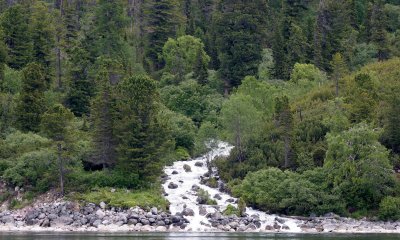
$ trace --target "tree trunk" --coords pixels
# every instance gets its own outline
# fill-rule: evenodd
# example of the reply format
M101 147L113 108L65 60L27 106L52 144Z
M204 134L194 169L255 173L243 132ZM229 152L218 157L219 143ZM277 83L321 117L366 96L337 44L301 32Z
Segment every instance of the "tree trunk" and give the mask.
M59 143L57 144L58 154L59 167L60 181L60 189L61 195L63 198L64 194L64 164L62 158L62 147L61 143Z

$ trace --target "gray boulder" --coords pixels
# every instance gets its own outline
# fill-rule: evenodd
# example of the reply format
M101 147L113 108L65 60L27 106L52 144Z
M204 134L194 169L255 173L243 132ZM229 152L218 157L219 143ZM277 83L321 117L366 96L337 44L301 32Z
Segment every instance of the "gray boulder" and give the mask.
M177 189L178 187L178 185L172 182L171 181L168 185L168 188L171 189Z

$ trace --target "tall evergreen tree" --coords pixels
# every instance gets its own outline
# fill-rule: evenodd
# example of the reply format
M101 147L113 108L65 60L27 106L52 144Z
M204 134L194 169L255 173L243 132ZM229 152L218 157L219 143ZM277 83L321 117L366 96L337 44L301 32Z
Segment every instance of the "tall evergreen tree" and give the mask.
M32 13L29 26L30 26L31 36L33 47L32 55L33 61L42 65L45 72L45 77L47 82L50 83L53 71L52 67L54 62L53 49L55 45L55 30L53 20L53 16L49 12L48 8L45 3L41 1L37 1L32 7Z
M239 0L220 0L219 5L214 24L215 24L216 42L220 64L219 72L225 83L225 89L226 93L232 88L238 86L245 76L257 74L258 65L262 58L262 43L263 29L265 21L265 17L266 5L264 0L253 0L249 1Z
M284 143L284 162L283 167L288 168L292 165L292 152L293 130L293 116L289 104L289 100L287 96L284 96L276 99L275 112L275 120L279 128L279 132Z
M344 76L347 71L346 66L346 64L341 54L340 53L336 53L332 58L331 66L332 70L332 78L334 81L335 85L335 89L336 97L339 97L339 80Z
M144 10L146 18L145 59L144 65L147 70L154 71L160 70L164 65L163 59L161 57L162 49L165 43L169 37L174 38L177 30L178 18L177 0L149 0L146 5Z
M158 113L157 104L158 94L155 81L144 75L138 75L125 79L119 86L118 99L117 103L118 109L118 118L116 126L119 141L118 150L118 159L117 166L123 172L126 177L138 179L140 185L147 186L156 179L162 170L161 153L169 139L165 129L158 119Z
M41 65L36 63L29 63L23 70L23 88L20 97L19 103L16 110L17 120L17 125L20 130L25 131L39 131L39 125L41 120L41 116L45 110L44 101L44 92L46 88L45 74Z
M17 69L21 69L27 65L32 59L32 54L33 48L31 39L31 35L29 29L29 24L30 14L26 6L16 4L6 10L2 17L1 22L1 26L3 30L4 34L4 40L8 48L8 65L13 68Z
M370 17L371 17L369 25L370 29L369 30L369 36L370 36L369 40L376 45L378 52L377 57L379 61L381 61L389 58L389 46L387 33L386 29L387 25L387 18L386 14L384 10L385 0L375 0L372 5L371 10Z
M96 78L97 92L96 96L93 98L91 108L91 120L93 127L93 142L94 146L93 161L94 164L103 167L103 169L115 166L116 160L116 149L117 143L114 132L115 122L115 99L114 72L121 68L121 64L117 61L106 58L99 58L98 63L97 74Z

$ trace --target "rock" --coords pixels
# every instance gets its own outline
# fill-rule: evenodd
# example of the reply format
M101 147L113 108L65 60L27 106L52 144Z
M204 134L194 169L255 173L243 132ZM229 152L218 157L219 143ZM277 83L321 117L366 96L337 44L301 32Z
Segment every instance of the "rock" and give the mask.
M156 219L152 218L148 218L148 220L150 223L151 224L156 222Z
M93 222L92 226L93 226L97 228L101 225L101 220L97 220Z
M106 204L104 202L100 202L99 206L101 207L99 208L105 209L106 208Z
M218 194L215 194L214 197L215 199L220 200L223 198Z
M46 217L50 220L51 220L51 221L56 219L57 218L59 217L55 214L50 214Z
M281 226L277 223L275 222L273 226L275 230L280 230L281 228Z
M276 221L281 224L284 224L285 222L285 220L281 218L277 217L275 217L275 221Z
M145 225L141 227L140 230L140 231L145 232L151 232L152 231L152 227L148 225Z
M270 225L266 225L265 230L268 231L273 231L274 229L274 227Z
M106 214L101 210L100 209L96 211L96 215L99 219L103 219L104 218Z
M88 223L88 219L85 217L84 217L80 219L80 221L82 225L86 225Z
M207 209L205 207L201 206L199 208L199 215L203 216L207 215Z
M69 225L73 223L74 222L72 218L67 216L63 216L59 217L55 219L53 220L55 221L53 221L55 225Z
M332 218L339 219L340 217L340 216L334 213L331 212L324 215L325 218Z
M2 223L7 224L14 224L15 221L13 216L9 215L4 215L6 216L3 216L0 220Z
M194 186L193 184L191 189L196 192L201 188L199 186L195 184Z
M178 187L178 185L172 182L171 181L168 185L168 188L171 189L177 189Z
M167 224L163 221L157 221L156 224L158 226L164 226Z
M183 208L182 215L185 216L194 216L194 211L193 210L189 208L185 208L184 210Z
M239 227L239 223L235 221L233 222L231 222L228 224L231 228L236 229Z
M38 219L42 219L41 220L45 218L46 216L46 214L42 213L38 216Z
M132 218L128 220L128 224L131 225L135 225L139 222L137 221L139 220Z
M157 215L158 213L158 209L156 207L152 207L154 208L151 208L151 212L153 215Z
M140 222L144 225L149 225L150 223L150 221L144 218L145 219L140 219Z
M204 163L203 165L203 162L196 162L195 165L197 167L203 167Z
M183 168L185 171L186 172L192 172L191 168L188 164L184 164L183 167Z
M178 171L174 170L173 169L172 174L175 175L179 174Z
M229 203L234 203L236 201L232 198L230 198L225 201Z
M171 219L172 223L176 223L180 222L181 218L179 216L175 215L174 215L170 217L172 218Z
M50 220L46 218L40 223L41 228L42 227L50 227Z
M286 225L284 224L281 226L283 230L290 230L290 228Z
M164 226L160 226L156 227L155 231L160 232L166 232L167 230L168 229Z

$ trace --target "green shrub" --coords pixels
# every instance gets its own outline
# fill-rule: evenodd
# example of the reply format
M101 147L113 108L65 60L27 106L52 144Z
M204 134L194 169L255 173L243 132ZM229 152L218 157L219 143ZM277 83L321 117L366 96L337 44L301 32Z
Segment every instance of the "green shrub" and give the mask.
M240 214L239 215L239 210L235 207L233 205L229 204L226 208L222 213L223 213L223 215L229 216L234 215L239 216Z
M142 208L148 209L152 207L156 207L164 210L168 209L169 202L163 197L159 189L151 189L136 191L131 191L124 189L117 189L112 193L110 188L99 188L82 194L78 194L72 195L72 198L86 202L100 204L100 202L104 202L110 206L115 207L127 208L134 207L138 206Z
M379 213L380 218L384 220L393 220L395 221L400 220L400 197L394 197L388 196L383 199L380 204Z

